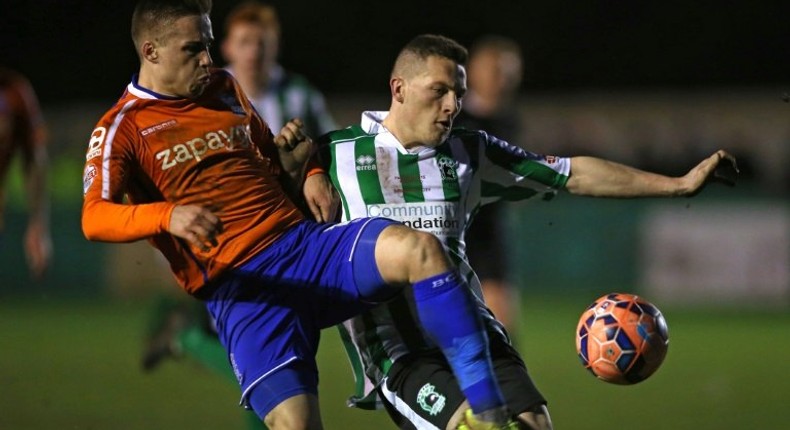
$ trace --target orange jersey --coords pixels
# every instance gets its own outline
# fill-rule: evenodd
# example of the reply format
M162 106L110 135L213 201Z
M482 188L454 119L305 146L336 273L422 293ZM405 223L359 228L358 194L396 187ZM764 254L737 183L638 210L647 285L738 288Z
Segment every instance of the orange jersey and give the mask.
M45 145L45 128L36 96L28 80L20 74L7 69L0 69L0 230L2 230L2 217L4 200L4 183L14 156L18 153L22 155L25 168L32 163L37 151Z
M286 195L278 179L281 168L271 131L251 106L236 82L225 71L213 70L211 81L202 95L195 99L172 98L155 94L131 83L116 105L103 116L92 133L86 156L82 226L87 239L112 242L126 242L147 239L164 254L181 286L191 294L225 270L240 265L276 240L283 232L303 219L303 215ZM223 230L217 237L218 245L205 252L166 232L172 210L177 205L199 205L210 209L220 218Z

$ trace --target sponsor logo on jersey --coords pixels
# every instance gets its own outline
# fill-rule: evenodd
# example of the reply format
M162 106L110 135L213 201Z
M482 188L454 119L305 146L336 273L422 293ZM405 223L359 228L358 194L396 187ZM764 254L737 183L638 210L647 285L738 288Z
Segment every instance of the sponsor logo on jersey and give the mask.
M545 155L545 162L548 164L555 164L558 160L556 156L551 155L547 155L546 157Z
M458 179L456 170L459 164L459 162L445 155L439 155L437 158L437 162L442 180L445 181L454 181Z
M183 143L180 143L156 153L156 160L161 160L161 170L167 170L177 165L191 160L200 161L209 151L230 150L253 147L248 126L242 125L238 125L225 130L218 130L212 131L203 136L192 139Z
M96 176L97 176L98 172L97 168L92 164L87 164L84 170L83 179L83 195L87 194L88 191L92 185Z
M373 171L377 170L376 161L374 157L370 155L361 155L356 158L356 170L361 171Z
M449 237L458 237L460 233L460 222L457 215L459 211L457 203L449 202L414 202L410 203L375 204L367 205L366 210L368 217L383 217L396 220L412 228L431 233L442 239Z
M171 119L166 121L146 128L141 130L140 133L143 136L147 136L154 133L171 128L178 124L177 119Z
M102 147L107 130L106 127L97 127L92 133L89 143L89 147L86 156L86 161L90 160L101 155L102 151Z
M429 383L423 385L420 389L417 396L417 402L421 408L427 412L432 416L436 416L444 409L446 402L446 397L436 391L435 386Z

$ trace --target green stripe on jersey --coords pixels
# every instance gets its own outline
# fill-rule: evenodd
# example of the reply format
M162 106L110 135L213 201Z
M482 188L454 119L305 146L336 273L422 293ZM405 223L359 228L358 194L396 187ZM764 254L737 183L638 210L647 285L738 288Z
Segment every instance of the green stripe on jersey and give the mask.
M397 153L398 169L404 199L406 203L417 202L423 202L425 201L418 162L417 160L418 156L413 154L404 154L398 151Z
M537 193L535 190L527 188L517 187L506 187L496 183L485 181L481 181L481 195L488 197L498 197L506 201L517 201L529 199Z
M554 188L562 188L567 180L564 176L558 175L556 171L547 166L536 161L522 158L508 152L499 147L493 146L487 146L485 154L488 159L495 164L505 169Z

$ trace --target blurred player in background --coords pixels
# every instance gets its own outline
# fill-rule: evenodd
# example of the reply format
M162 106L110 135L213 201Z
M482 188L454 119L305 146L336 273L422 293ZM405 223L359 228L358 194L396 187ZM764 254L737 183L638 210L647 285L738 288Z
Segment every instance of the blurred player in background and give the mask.
M227 61L227 68L237 80L253 105L264 118L273 130L279 130L289 119L299 118L303 121L306 132L310 135L316 136L337 128L334 120L327 109L324 96L301 75L285 70L278 62L280 46L281 28L276 9L270 5L254 1L242 3L231 11L225 21L225 37L221 44L222 57Z
M221 53L227 64L226 68L236 79L253 106L273 130L280 130L290 118L302 119L307 135L316 136L337 128L333 118L327 108L324 96L302 76L285 70L278 62L280 44L281 26L276 9L271 5L255 1L246 1L231 10L225 20L225 35L221 45ZM154 369L167 357L194 359L204 366L225 376L235 384L236 380L224 350L217 337L216 331L203 306L198 302L181 300L167 296L159 300L152 314L146 346L143 352L142 363L143 369L149 371ZM254 414L244 413L251 429L265 427ZM321 215L313 213L314 218Z
M389 112L363 112L361 123L323 136L320 156L341 196L343 222L371 215L387 216L440 237L479 299L480 285L465 259L465 232L479 206L499 200L521 200L551 197L561 189L576 195L623 198L692 196L717 175L716 167L736 160L722 149L703 160L682 177L668 177L597 158L544 156L528 152L481 130L451 128L466 93L466 50L452 39L435 35L420 35L407 44L398 55L390 76L391 103ZM340 328L357 382L352 404L367 409L374 407L377 394L400 429L483 429L468 412L468 407L447 361L419 329L410 294L405 294L347 321ZM483 318L490 338L489 346L499 382L509 409L521 428L547 430L552 428L545 400L532 381L518 352L511 346L507 333L479 300L474 310Z
M209 48L214 39L210 18L211 0L140 0L132 17L132 37L141 65L118 102L103 115L89 138L84 171L83 233L88 240L123 243L146 240L166 257L183 292L204 302L214 321L241 388L241 404L250 408L271 428L322 429L318 397L318 371L316 357L321 329L333 326L407 290L414 298L421 326L448 359L476 418L492 429L512 428L508 410L494 374L485 326L475 310L475 298L437 238L385 218L368 218L340 224L320 224L307 220L292 201L301 198L302 183L325 179L325 173L319 166L306 164L314 147L299 120L290 120L275 137L228 72L213 68Z
M20 155L24 177L24 194L27 201L28 221L24 236L24 250L30 273L34 279L40 279L49 265L52 252L52 246L49 227L49 207L47 185L47 175L48 157L46 145L46 129L35 92L27 79L17 72L0 67L0 241L2 237L5 199L5 182L14 157Z
M471 47L468 68L468 90L461 110L454 122L456 126L474 130L483 130L503 140L516 144L524 141L523 129L516 102L523 72L523 61L520 47L516 42L503 36L487 35L477 40ZM482 206L474 217L474 222L466 233L467 253L470 263L479 277L485 301L498 320L517 338L518 316L520 299L519 292L507 281L510 271L508 266L507 243L504 230L504 210L502 201Z

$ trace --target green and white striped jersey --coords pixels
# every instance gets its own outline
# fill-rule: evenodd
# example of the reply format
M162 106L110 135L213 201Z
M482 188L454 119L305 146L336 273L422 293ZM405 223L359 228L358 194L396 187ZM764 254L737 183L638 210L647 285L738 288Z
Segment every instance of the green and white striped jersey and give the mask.
M435 234L441 239L476 295L490 335L506 336L502 327L491 315L483 303L479 281L467 262L465 255L464 233L481 205L500 200L520 200L536 197L550 198L565 185L570 171L569 158L549 157L530 153L480 131L453 129L446 141L436 147L421 147L406 149L381 123L388 112L364 112L361 124L330 133L322 137L321 157L342 200L342 220L376 216L391 218L417 229ZM339 326L356 378L356 393L348 403L363 408L375 408L375 396L370 394L386 375L392 363L404 354L433 347L420 329L414 305L408 293L378 307Z
M267 90L263 93L250 97L251 104L267 123L274 134L278 134L287 121L293 118L298 118L302 119L308 134L312 136L321 135L337 128L333 118L327 108L324 96L302 75L288 72L279 65L275 65L271 70ZM233 75L233 69L229 67L228 71Z

